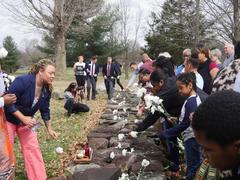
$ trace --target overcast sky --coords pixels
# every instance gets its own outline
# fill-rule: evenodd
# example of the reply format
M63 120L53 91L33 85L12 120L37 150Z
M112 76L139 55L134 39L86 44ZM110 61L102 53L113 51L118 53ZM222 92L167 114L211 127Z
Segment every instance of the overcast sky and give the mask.
M2 42L5 37L9 35L12 36L14 40L17 44L20 49L24 48L24 43L26 40L37 39L41 40L41 33L34 29L35 28L30 28L23 25L21 25L15 22L14 21L9 12L4 9L4 7L0 6L0 47L2 46ZM146 24L148 18L151 11L154 7L154 2L155 4L156 0L124 0L124 2L128 5L132 12L136 11L140 8L143 14L143 24ZM142 45L144 42L144 33L142 33L146 30L143 30L139 37L139 40ZM118 0L107 0L107 2L114 3ZM157 0L160 1L165 1L163 0Z

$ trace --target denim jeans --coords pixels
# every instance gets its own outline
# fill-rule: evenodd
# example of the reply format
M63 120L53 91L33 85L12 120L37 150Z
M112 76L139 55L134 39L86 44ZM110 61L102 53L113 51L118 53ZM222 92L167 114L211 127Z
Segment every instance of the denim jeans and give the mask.
M171 162L169 169L171 171L177 172L179 169L179 152L177 140L177 137L174 137L166 139L166 143L168 148L169 161ZM168 121L166 119L163 123L163 128L164 130L170 128L170 125Z
M187 175L186 173L187 180L193 180L195 176L196 172L200 165L202 160L202 155L200 145L197 143L195 138L191 138L184 142L185 151L185 155L187 167Z

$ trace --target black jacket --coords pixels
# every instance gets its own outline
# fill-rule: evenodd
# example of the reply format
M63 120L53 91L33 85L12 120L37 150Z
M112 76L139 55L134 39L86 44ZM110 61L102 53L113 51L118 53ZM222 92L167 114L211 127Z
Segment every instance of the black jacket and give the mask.
M176 77L169 77L166 82L164 86L158 94L157 96L163 99L163 104L166 110L170 115L174 117L178 117L180 116L182 107L186 99L186 97L183 97L179 95L178 89L176 85ZM143 131L145 130L156 122L160 117L164 117L165 116L161 113L157 111L154 114L150 113L147 116L143 121L143 122L139 124L137 128L135 130L139 132ZM202 102L205 100L208 95L206 93L199 89L197 89L197 92Z

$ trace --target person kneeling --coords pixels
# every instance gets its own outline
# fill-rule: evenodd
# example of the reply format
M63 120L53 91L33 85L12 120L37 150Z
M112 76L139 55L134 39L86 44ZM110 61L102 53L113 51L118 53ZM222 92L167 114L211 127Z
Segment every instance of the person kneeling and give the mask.
M69 117L72 113L87 112L89 111L89 107L86 105L78 102L79 96L79 94L77 90L77 84L73 82L74 83L70 83L70 84L64 92L64 108L67 110L67 114Z

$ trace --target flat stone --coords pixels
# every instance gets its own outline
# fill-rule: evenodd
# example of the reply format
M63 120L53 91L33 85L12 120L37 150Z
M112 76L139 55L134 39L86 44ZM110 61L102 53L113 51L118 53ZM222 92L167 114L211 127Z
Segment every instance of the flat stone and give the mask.
M120 168L96 168L92 169L89 169L83 172L84 173L79 172L74 174L70 179L73 180L116 180L121 176L121 172Z
M107 114L111 114L112 113L112 109L108 108L104 110L104 113Z
M121 120L123 121L120 121L117 123L113 125L111 125L111 128L115 130L113 131L120 131L123 127L124 129L125 125L129 122L124 121L126 120Z
M121 133L128 134L131 130L126 128L122 128L124 129L121 129L119 133Z
M117 104L118 105L108 104L106 107L106 108L111 109L123 109L124 106L121 106Z
M104 119L100 119L99 123L100 125L107 124L111 125L116 123L120 121L118 120L114 120Z
M101 115L101 119L106 119L110 120L114 118L114 116L111 112L111 114L103 114Z
M110 148L98 150L95 154L95 156L99 156L103 158L108 158L109 157L111 152L114 152L116 154L114 155L120 154L120 150L114 147L110 147Z
M103 149L107 148L108 146L108 140L105 138L91 138L89 141L89 143L90 147L94 149L94 150Z
M76 173L86 171L84 170L95 168L100 168L100 166L96 164L92 163L88 164L80 164L68 167L67 170L71 175L72 173L72 175Z
M111 137L109 141L109 146L112 147L116 147L117 146L119 141L117 137Z
M118 167L122 168L126 168L130 169L135 162L136 162L137 158L137 156L133 154L128 154L125 156L121 156L123 155L117 156L115 157L112 162L113 163Z
M154 160L150 160L150 164L144 169L145 172L149 171L156 172L163 172L163 168L164 169L162 165L162 162L160 161ZM141 168L141 162L143 161L138 161L140 162L137 162L133 164L131 169L134 173L139 172L139 171Z
M88 140L92 138L104 138L109 139L115 135L111 133L97 133L93 132L89 134L88 133L87 139L88 137Z

